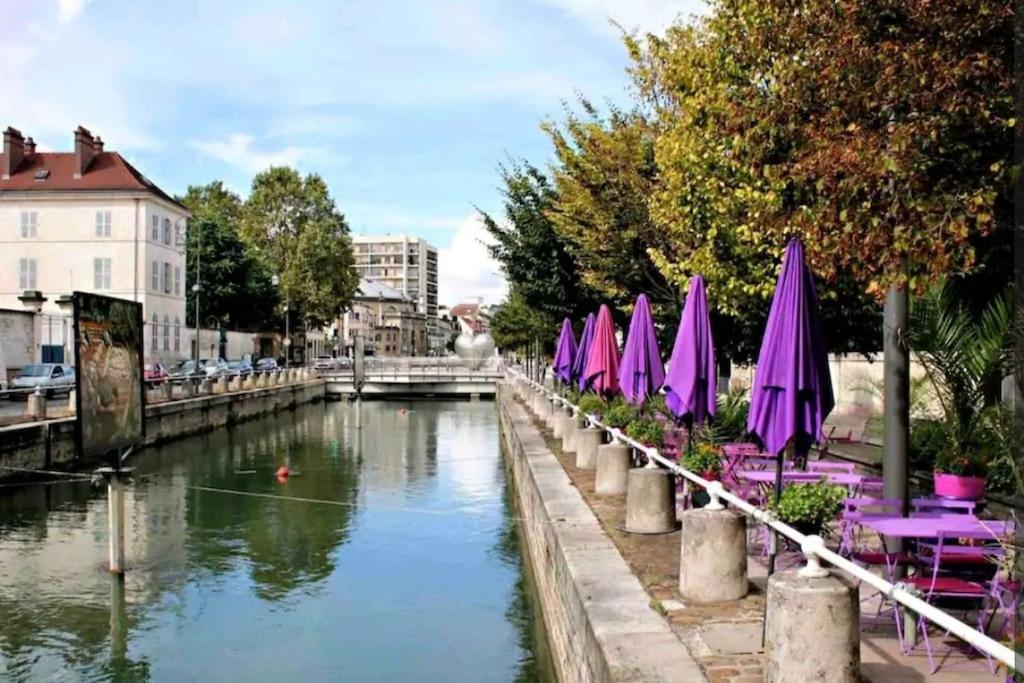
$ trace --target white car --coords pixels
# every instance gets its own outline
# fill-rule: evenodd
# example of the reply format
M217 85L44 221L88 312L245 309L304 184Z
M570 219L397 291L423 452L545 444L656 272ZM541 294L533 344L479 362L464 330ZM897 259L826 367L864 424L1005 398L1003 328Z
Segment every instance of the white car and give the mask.
M73 367L65 364L47 363L25 365L11 381L9 389L14 390L21 390L34 389L38 387L44 390L47 396L51 396L58 391L69 391L75 387L75 372ZM22 391L16 393L23 396L28 393Z

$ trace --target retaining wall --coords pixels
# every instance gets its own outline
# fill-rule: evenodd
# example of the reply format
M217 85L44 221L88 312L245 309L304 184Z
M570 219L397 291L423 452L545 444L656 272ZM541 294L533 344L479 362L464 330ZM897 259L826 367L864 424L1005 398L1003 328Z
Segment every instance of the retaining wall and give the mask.
M325 394L323 379L258 389L198 397L149 405L146 409L146 431L145 446L215 429L302 404L322 400ZM77 457L74 444L74 418L66 418L0 428L0 466L31 470L68 470L93 464ZM0 469L0 480L25 476L24 472Z
M650 599L554 455L549 450L525 408L515 400L506 384L499 387L498 406L506 465L514 482L527 558L535 577L554 662L560 681L675 682L706 680L700 669L664 619L650 607Z

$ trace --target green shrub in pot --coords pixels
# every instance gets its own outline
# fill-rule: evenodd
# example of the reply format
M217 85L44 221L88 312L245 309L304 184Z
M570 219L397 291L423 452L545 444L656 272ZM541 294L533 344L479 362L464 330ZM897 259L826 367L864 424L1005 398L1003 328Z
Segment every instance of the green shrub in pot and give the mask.
M683 454L680 463L682 467L708 480L719 480L721 473L722 450L710 443L702 442L695 447L692 452Z
M635 419L627 425L625 431L626 435L644 445L661 449L663 446L663 428L660 424L653 420L645 419Z
M599 396L591 392L588 392L581 395L576 405L584 415L597 415L601 418L608 409L608 404Z
M607 408L603 415L603 423L609 427L624 429L633 421L637 419L638 413L636 409L621 399L616 399Z
M824 479L819 482L789 484L783 490L778 502L771 501L769 508L774 511L779 520L788 524L804 534L819 534L824 525L835 520L842 508L844 500L849 496L845 487L830 484Z

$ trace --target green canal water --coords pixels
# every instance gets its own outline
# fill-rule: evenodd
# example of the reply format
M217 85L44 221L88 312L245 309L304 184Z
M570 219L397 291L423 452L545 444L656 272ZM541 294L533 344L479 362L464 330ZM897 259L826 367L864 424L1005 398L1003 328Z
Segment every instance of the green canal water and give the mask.
M107 540L105 492L83 481L0 488L0 680L234 681L551 681L553 677L538 609L523 565L513 503L500 457L497 418L492 403L444 402L377 402L363 404L363 430L356 430L354 406L340 402L315 405L142 452L133 463L139 475L127 494L127 575L122 585L103 570ZM279 483L274 471L285 462L297 474Z

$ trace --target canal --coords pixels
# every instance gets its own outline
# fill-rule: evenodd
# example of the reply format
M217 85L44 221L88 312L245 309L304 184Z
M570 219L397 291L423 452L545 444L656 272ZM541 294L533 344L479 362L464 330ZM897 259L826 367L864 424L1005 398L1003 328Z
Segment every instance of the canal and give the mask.
M107 510L104 490L83 481L0 487L0 680L124 680L553 681L539 613L520 551L514 505L499 452L497 417L492 402L365 402L358 431L353 404L322 403L147 450L133 462L138 476L127 494L127 575L122 585L105 572ZM274 474L283 463L295 474L282 482Z

